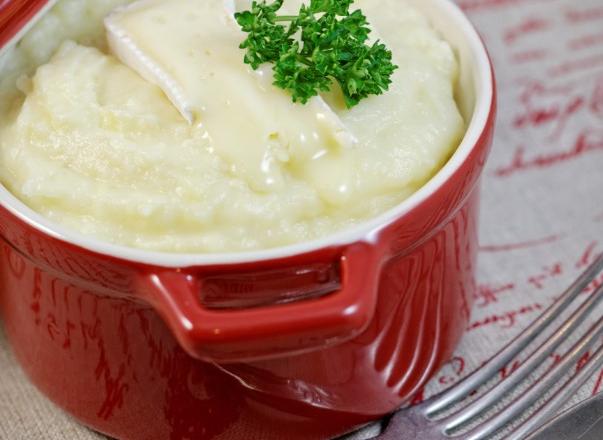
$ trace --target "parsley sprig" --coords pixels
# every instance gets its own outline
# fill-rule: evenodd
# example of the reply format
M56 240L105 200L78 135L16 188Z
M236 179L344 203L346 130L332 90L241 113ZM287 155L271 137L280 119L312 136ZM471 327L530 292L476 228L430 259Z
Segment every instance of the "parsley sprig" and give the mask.
M247 50L243 60L254 69L265 63L273 63L274 85L291 92L293 101L304 103L322 91L330 91L334 81L341 87L347 108L351 108L370 95L378 95L386 91L391 83L391 76L397 66L392 63L392 55L385 45L377 41L371 45L367 44L370 32L369 25L361 10L349 11L354 0L313 0L301 6L298 15L277 15L277 11L282 7L284 0L276 0L272 3L254 1L250 10L234 14L237 22L248 35L239 47Z

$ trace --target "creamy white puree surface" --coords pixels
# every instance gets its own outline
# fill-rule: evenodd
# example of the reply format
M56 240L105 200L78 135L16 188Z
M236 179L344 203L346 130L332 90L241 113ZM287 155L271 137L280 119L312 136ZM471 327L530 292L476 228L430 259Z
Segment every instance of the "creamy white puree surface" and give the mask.
M102 19L125 0L63 0L30 31L23 41L0 61L0 182L30 207L58 223L107 241L135 247L173 252L220 252L269 248L322 237L382 213L407 198L439 170L457 147L465 128L453 97L458 67L451 47L431 28L425 17L398 0L357 0L354 6L362 9L379 36L392 51L397 68L388 93L366 99L349 111L336 91L323 97L358 142L344 147L336 143L304 143L293 137L285 143L273 136L265 144L247 141L254 132L238 124L228 125L229 119L246 118L262 121L262 106L232 105L233 116L222 114L223 121L213 126L228 127L241 141L242 157L270 157L269 176L278 176L278 184L262 185L262 167L245 169L238 158L215 143L224 133L214 134L202 122L189 125L158 87L146 81L107 52ZM290 133L297 125L289 118L299 112L299 104L279 102L279 116ZM269 88L266 93L283 93Z

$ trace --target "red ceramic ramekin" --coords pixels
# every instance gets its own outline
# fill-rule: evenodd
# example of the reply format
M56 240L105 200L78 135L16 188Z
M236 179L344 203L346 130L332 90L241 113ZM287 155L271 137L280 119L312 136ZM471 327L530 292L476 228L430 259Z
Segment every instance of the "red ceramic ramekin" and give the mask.
M453 157L431 181L399 206L366 223L316 241L261 252L211 255L179 255L141 251L104 243L62 228L37 215L0 186L0 308L9 340L24 370L47 396L86 425L116 438L142 440L238 440L327 439L385 414L406 402L451 355L466 326L472 301L477 238L478 182L491 142L495 110L494 80L490 63L481 39L459 9L449 0L413 0L413 4L425 13L454 47L460 59L459 104L469 123L465 138ZM46 2L4 1L0 10L0 41L12 40L22 27Z

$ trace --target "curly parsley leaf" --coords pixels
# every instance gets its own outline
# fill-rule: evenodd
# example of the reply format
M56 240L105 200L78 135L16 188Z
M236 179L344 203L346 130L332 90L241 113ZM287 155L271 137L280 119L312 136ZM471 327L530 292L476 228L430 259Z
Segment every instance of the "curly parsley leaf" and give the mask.
M361 10L349 11L353 0L310 0L309 4L302 5L297 15L277 15L278 10L283 6L283 0L276 0L272 3L253 1L250 10L234 14L241 29L249 35L239 46L246 50L244 61L254 69L265 63L273 63L274 85L290 92L294 102L305 103L320 92L330 90L334 81L341 87L348 109L370 95L378 95L386 91L391 83L391 77L397 66L393 64L391 51L378 40L369 46L367 41L371 32L366 18Z

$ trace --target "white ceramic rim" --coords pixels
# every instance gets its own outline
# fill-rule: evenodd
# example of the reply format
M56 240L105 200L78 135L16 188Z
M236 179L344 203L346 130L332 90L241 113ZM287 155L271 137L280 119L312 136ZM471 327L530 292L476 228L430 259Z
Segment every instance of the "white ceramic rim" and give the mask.
M373 242L380 230L415 208L424 201L439 188L457 171L477 145L480 137L485 129L490 114L494 90L493 78L488 54L478 33L459 7L450 0L432 0L449 16L452 24L462 31L466 38L476 63L474 74L474 80L476 84L476 100L472 118L462 142L447 164L425 185L403 202L379 216L340 232L315 240L266 250L210 254L196 253L176 253L149 251L108 243L65 228L50 221L28 207L9 192L4 186L0 184L0 203L12 214L27 224L52 237L94 252L125 260L151 265L172 268L208 265L222 265L248 263L285 258L314 251L323 248L346 245L356 242Z

